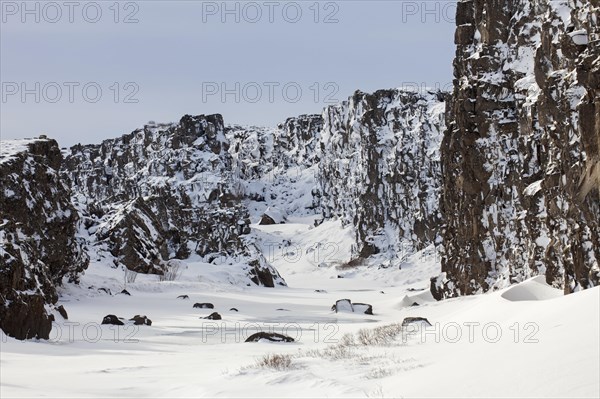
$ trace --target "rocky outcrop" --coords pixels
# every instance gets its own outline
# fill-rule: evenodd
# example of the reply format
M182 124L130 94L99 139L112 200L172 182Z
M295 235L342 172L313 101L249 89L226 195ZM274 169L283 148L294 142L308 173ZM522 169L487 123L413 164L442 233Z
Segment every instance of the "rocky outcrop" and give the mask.
M321 158L318 169L318 189L316 193L325 218L340 217L344 224L353 226L356 232L356 243L352 256L356 265L373 254L384 253L383 266L395 263L404 255L423 248L436 240L440 223L438 206L441 183L441 170L439 158L439 148L445 126L444 111L446 94L439 92L431 92L423 94L398 90L383 90L370 94L357 92L347 101L335 106L328 107L324 112L324 126L321 135Z
M107 242L111 253L114 257L115 262L126 265L136 272L150 274L163 274L164 261L168 260L169 256L165 233L160 222L156 218L154 213L140 196L135 199L126 203L115 212L109 214L98 228L95 235L99 242Z
M443 186L441 209L446 221L442 275L432 280L432 292L436 298L473 294L503 287L538 274L545 275L548 283L569 293L600 284L600 202L598 190L600 186L600 30L597 22L600 17L600 8L597 2L573 0L532 2L525 0L502 2L487 0L466 0L458 3L457 17L454 94L448 112L448 128L442 144Z
M95 247L110 252L116 266L122 265L136 272L162 274L166 269L168 259L186 259L193 253L203 257L206 262L223 262L250 263L256 259L254 246L246 241L245 236L250 232L248 212L243 203L237 180L232 178L232 160L221 115L195 116L186 115L176 124L149 124L117 139L106 140L99 145L78 145L71 148L63 166L64 173L71 183L75 202L83 215L87 230ZM275 280L281 284L286 284L269 264L262 264L263 272L271 276L264 281L260 279L257 284L268 286ZM254 281L253 276L248 275L248 281Z
M53 307L58 298L56 287L61 285L64 277L71 281L77 281L79 273L88 267L89 258L76 234L79 217L76 209L72 206L69 189L60 179L59 173L62 157L57 144L54 140L41 139L35 140L3 141L0 148L0 179L1 183L0 200L0 328L8 335L18 339L39 338L48 339L54 318ZM56 313L66 316L65 308L58 308Z
M298 166L309 167L318 163L321 158L320 148L321 134L323 127L324 121L321 115L302 115L297 117L289 118L283 123L278 125L278 131L275 154L276 160L275 165L280 164L285 167Z

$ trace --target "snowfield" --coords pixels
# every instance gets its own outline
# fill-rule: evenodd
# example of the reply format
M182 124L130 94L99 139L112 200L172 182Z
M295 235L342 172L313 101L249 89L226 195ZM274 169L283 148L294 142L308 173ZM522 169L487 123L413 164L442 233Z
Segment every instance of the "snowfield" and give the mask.
M1 335L0 397L418 397L600 397L599 287L566 296L545 284L542 276L494 293L435 302L428 291L430 277L440 269L432 247L408 258L400 269L379 269L375 266L339 269L334 266L347 260L353 235L334 220L312 228L314 217L291 217L286 225L253 226L254 233L269 261L277 268L290 286L270 289L238 285L235 267L210 265L189 259L182 267L181 276L174 281L159 281L156 276L140 275L125 287L132 295L117 294L124 288L124 271L112 268L94 257L79 286L64 285L59 303L68 310L68 321L58 319L49 341L19 341ZM138 314L150 317L153 326L100 326L103 317L110 313L128 319ZM282 332L296 339L294 343L244 343L245 338L257 331ZM372 304L374 315L334 312L330 309L337 299ZM406 317L424 317L431 323L400 325ZM214 303L214 309L194 309L193 303ZM222 320L201 319L214 311L221 313ZM111 295L96 288L109 288ZM190 299L177 299L179 295L188 295Z

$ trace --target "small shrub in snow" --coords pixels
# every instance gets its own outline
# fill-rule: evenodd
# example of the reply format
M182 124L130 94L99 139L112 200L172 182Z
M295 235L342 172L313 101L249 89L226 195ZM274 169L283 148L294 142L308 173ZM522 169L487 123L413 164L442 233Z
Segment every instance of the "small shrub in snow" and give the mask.
M348 346L353 346L356 344L354 335L349 333L346 334L341 337L339 344L339 345Z
M292 356L287 354L267 354L257 361L257 366L263 368L268 368L281 371L282 370L286 370L291 368L292 360Z
M401 334L402 330L401 324L396 323L391 325L381 326L374 329L361 329L357 334L356 338L359 344L364 346L373 345L389 345Z
M381 367L377 367L373 369L366 375L366 378L370 379L374 379L383 378L391 375L394 373L393 370L388 369Z

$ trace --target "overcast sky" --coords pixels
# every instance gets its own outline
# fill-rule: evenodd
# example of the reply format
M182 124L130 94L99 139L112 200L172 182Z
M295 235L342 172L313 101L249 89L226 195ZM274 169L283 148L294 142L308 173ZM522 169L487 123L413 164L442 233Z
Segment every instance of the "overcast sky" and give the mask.
M45 133L66 147L78 143L93 143L127 133L149 121L164 122L178 121L183 114L222 113L227 124L245 124L273 126L289 117L305 113L319 113L325 105L345 99L357 89L371 91L384 88L421 86L449 88L452 76L455 1L325 1L269 2L145 1L125 2L105 1L61 2L28 2L25 9L21 1L2 1L0 72L2 82L1 139L30 137Z

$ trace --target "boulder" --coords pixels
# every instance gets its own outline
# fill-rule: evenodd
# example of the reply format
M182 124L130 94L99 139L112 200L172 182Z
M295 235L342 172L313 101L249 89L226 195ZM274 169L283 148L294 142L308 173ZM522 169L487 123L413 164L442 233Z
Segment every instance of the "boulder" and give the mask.
M354 312L354 310L351 301L348 299L341 299L336 301L336 303L332 306L331 310L335 311L336 313L339 312Z
M354 312L359 313L361 313L369 315L373 315L373 310L372 305L363 303L353 303L352 306L354 310Z
M176 298L178 299L189 299L189 296L187 295L181 295Z
M144 315L135 315L134 317L130 319L130 321L134 321L134 325L144 325L151 326L153 322Z
M402 323L402 326L405 327L409 325L410 324L417 323L422 325L431 326L433 325L428 321L428 319L427 318L419 317L405 317Z
M286 217L284 212L274 207L269 207L263 214L259 223L259 225L265 225L284 224L286 221Z
M372 305L364 303L353 303L348 299L341 299L336 301L336 303L330 308L337 313L340 312L357 313L373 315L373 310Z
M221 320L222 318L222 317L219 313L215 312L213 312L208 316L204 317L204 319L213 320Z
M116 325L123 325L126 324L122 321L123 319L118 317L115 315L110 314L106 316L103 319L101 324Z
M193 308L208 309L214 309L214 305L211 303L195 303L193 306Z

